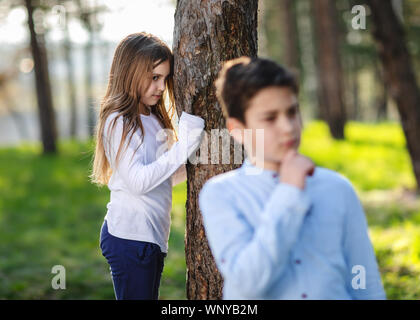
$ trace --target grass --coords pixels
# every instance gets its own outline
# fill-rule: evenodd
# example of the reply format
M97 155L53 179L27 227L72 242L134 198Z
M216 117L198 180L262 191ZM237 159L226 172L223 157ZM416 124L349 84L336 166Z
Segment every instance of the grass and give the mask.
M371 124L356 123L352 122L346 125L345 132L346 140L338 141L331 138L328 131L328 127L322 122L313 122L305 127L302 141L301 152L311 157L317 165L333 169L343 174L352 181L358 190L365 191L378 189L385 190L396 188L407 188L411 189L415 187L415 182L409 157L406 149L404 136L400 125L391 123Z
M39 156L40 145L28 145L0 150L0 243L0 298L11 299L115 299L108 267L99 250L99 234L110 192L105 188L99 188L89 183L90 154L85 151L92 148L91 144L72 141L60 142L60 156ZM184 240L184 218L186 195L186 183L174 187L173 226L170 241L171 249L166 260L161 289L161 299L185 299L185 262L183 250ZM66 272L66 290L52 290L51 283L54 276L51 272L53 265L64 265Z
M41 150L39 144L0 149L0 244L0 299L115 299L108 267L99 249L99 234L109 196L108 188L99 188L88 182L92 146L91 142L60 141L58 156L39 156ZM400 125L391 123L369 124L350 123L346 126L346 141L333 141L329 136L327 128L322 122L311 122L305 127L301 152L311 157L319 165L333 169L347 176L354 184L363 202L367 215L371 235L388 299L420 299L420 202L408 191L415 185L410 163ZM186 184L182 183L173 189L172 229L169 244L169 252L165 263L160 292L161 299L185 299L185 272L184 243ZM66 290L53 290L50 282L55 275L50 272L54 265L63 265L66 270Z

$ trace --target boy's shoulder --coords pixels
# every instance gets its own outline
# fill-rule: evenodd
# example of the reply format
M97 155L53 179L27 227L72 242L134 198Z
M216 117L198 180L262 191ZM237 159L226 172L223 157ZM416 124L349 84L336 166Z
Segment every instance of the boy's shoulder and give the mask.
M207 185L218 185L228 183L232 183L236 180L238 180L240 176L241 169L240 167L235 169L219 174L212 177L204 184Z
M235 194L231 194L231 190L239 190L246 185L253 184L252 175L247 176L244 171L242 167L214 176L205 182L199 194L208 193L221 196L229 194L232 196ZM354 193L355 191L353 186L349 179L337 172L326 168L317 166L313 176L308 178L307 182L312 190L316 189L321 190L325 194L335 194L339 193L345 195L349 193Z
M236 184L240 181L241 171L241 167L234 169L214 176L205 182L201 190L200 194L207 192L207 190L217 190L220 192L224 192L224 190L231 189L232 186Z
M354 191L354 187L348 178L337 172L327 168L317 166L314 173L313 177L309 177L309 182L315 187L321 187L325 190L326 189L330 190L333 192L343 191L346 192L350 192Z

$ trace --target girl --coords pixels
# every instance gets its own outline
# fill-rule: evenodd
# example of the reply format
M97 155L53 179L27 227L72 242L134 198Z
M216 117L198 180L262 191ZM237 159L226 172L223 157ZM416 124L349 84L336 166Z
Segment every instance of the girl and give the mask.
M177 140L171 121L174 115L173 74L173 55L167 45L155 36L145 33L136 33L128 36L117 46L111 68L107 90L102 102L96 132L96 147L91 178L94 183L101 185L107 185L110 190L110 201L107 205L107 212L100 233L100 248L110 267L116 299L158 299L158 291L168 244L172 195L172 187L186 178L185 163L187 159L199 146L204 125L203 118L183 112L179 121L179 139ZM167 95L169 99L169 113L165 107L165 99Z

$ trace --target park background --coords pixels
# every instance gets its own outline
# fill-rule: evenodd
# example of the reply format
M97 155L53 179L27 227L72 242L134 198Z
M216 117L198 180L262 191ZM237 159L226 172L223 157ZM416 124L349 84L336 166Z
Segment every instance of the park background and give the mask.
M0 299L115 299L108 266L99 249L99 234L109 196L109 189L96 187L89 180L94 143L92 136L99 104L105 90L113 52L119 40L134 32L145 31L158 35L172 48L176 1L167 0L141 1L82 0L78 1L29 1L34 7L35 30L41 46L45 46L57 137L52 152L42 140L33 57L31 52L27 8L28 1L1 0L0 8ZM369 233L374 246L387 296L391 299L420 299L420 204L415 176L397 106L391 95L375 45L369 8L365 5L367 16L366 29L355 29L352 23L355 14L350 10L360 2L347 0L325 1L330 6L323 6L307 0L285 1L264 0L258 2L258 55L271 58L289 67L299 75L301 108L304 118L302 153L312 158L317 165L336 170L351 180L361 198L369 224ZM184 246L187 191L185 182L173 188L172 228L160 292L160 299L186 299L186 267ZM411 65L418 82L420 71L420 1L415 0L392 1L393 9L404 29L404 41L411 57ZM336 82L342 82L340 114L341 130L325 120L322 87L324 73L320 72L323 60L338 61L339 69L333 70ZM319 28L319 20L333 23L336 50L325 58L325 38ZM66 290L54 290L51 285L54 265L63 265L66 270Z

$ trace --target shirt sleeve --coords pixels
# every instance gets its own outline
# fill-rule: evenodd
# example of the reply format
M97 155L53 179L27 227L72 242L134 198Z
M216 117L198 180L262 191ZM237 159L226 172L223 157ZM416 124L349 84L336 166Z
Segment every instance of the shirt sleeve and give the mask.
M373 247L368 234L368 227L364 211L359 199L351 184L347 189L346 197L348 210L346 212L344 231L344 252L348 268L346 278L346 284L349 292L353 299L386 299Z
M218 184L206 184L199 195L199 204L202 212L207 238L218 267L225 279L229 279L243 295L251 299L259 297L269 290L282 274L288 262L291 250L297 239L305 215L309 208L309 199L305 193L296 187L286 184L280 183L273 191L262 212L256 212L255 215L261 215L261 222L258 228L254 229L242 215L240 210L235 204L232 196L224 185Z
M123 122L121 117L118 118L113 132L108 138L107 133L108 129L105 125L104 136L104 144L111 167L121 178L131 193L137 196L144 194L150 191L167 179L178 169L197 148L201 141L201 136L204 126L204 120L196 116L189 115L187 116L182 116L183 126L185 132L182 140L178 141L167 151L160 156L156 161L146 164L144 160L145 145L145 141L141 141L141 137L139 133L133 134L131 141L128 143L131 133L129 133L122 148L118 164L115 163L116 156L121 140L123 128Z

